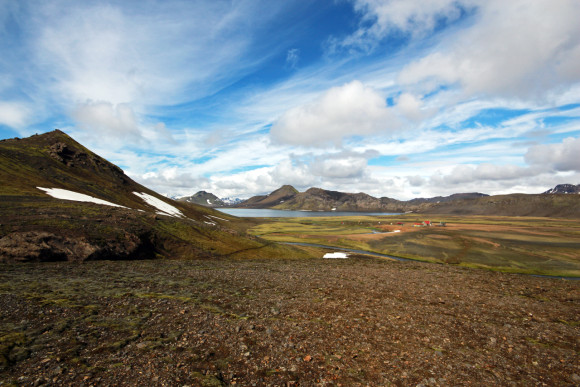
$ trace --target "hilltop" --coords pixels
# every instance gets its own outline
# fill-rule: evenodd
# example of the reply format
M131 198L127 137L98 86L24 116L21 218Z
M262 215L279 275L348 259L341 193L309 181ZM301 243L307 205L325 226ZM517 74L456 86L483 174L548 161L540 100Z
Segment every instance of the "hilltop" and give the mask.
M133 181L117 166L92 152L60 130L23 139L0 140L0 261L56 261L60 260L79 261L101 259L142 259L234 256L235 257L284 256L288 254L303 256L304 252L245 235L245 225L238 219L205 207L169 199Z
M545 194L580 194L580 184L576 185L570 184L559 184L553 188L548 190L543 193Z
M204 191L199 191L193 195L185 197L178 198L177 200L195 204L200 205L206 207L224 207L225 203L219 198L215 195L211 193Z
M236 205L236 207L241 208L275 208L278 206L283 205L286 201L294 199L299 193L293 186L289 185L285 185L280 188L267 195L254 196Z

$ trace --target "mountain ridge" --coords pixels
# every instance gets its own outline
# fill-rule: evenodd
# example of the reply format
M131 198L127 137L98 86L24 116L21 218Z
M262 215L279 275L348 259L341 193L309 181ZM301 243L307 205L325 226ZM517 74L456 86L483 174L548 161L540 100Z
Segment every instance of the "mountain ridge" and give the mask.
M565 184L557 187L542 194L529 194L489 195L475 192L469 193L458 193L447 196L439 196L431 198L417 198L406 201L385 197L377 198L365 193L348 193L323 189L314 187L302 192L298 192L280 202L266 200L270 195L255 196L235 207L242 208L266 208L284 210L367 212L391 212L399 213L412 212L442 214L488 215L535 216L549 216L575 218L580 216L580 198L575 195L559 195L565 191L577 186Z
M267 195L260 195L252 197L234 206L240 208L272 208L283 203L288 200L293 198L300 192L291 185L283 185L283 186L274 191Z
M576 185L570 184L558 184L553 188L546 191L542 194L580 194L580 184Z
M216 207L222 207L226 205L222 200L212 193L204 191L199 191L193 195L179 198L176 200L195 204L207 207L215 208Z

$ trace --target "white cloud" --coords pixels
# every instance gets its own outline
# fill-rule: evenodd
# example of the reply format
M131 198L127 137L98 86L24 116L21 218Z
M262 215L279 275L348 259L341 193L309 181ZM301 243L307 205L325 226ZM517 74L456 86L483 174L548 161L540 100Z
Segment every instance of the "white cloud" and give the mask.
M497 165L484 163L476 166L461 164L454 167L450 174L446 175L438 174L431 176L431 183L440 185L449 186L481 181L492 181L513 180L537 175L540 170L525 167L521 167L513 165Z
M292 69L296 68L300 55L300 50L296 48L293 48L287 51L286 64L290 69Z
M133 110L129 105L125 104L114 105L108 102L89 102L77 106L72 115L80 127L95 134L99 137L127 138L135 140L141 139L141 134L138 127L137 119Z
M426 181L423 177L417 175L415 176L408 176L407 179L410 185L414 187L419 187L424 185Z
M206 95L228 84L228 77L245 71L252 64L243 59L244 51L248 47L250 36L235 26L245 22L245 13L254 7L248 4L231 7L225 3L200 3L193 6L187 2L173 2L161 7L155 4L139 3L139 10L132 9L136 4L124 2L115 5L99 3L88 4L64 1L57 1L45 4L34 13L38 24L37 40L34 47L41 68L53 74L54 82L53 87L65 98L73 102L89 100L106 101L114 104L125 103L172 104Z
M474 25L441 44L436 51L406 66L400 73L399 81L403 84L410 84L435 79L447 85L459 84L467 96L477 94L500 95L525 99L541 99L548 96L548 91L557 88L568 89L571 82L578 82L580 78L580 71L576 65L580 51L580 30L577 23L577 16L580 12L580 3L573 0L564 0L556 2L543 0L536 1L514 0L507 2L500 0L490 0L479 4L477 16Z
M468 0L433 0L429 1L413 0L354 0L354 9L362 15L362 20L358 29L351 35L339 42L334 42L334 49L338 46L369 51L375 48L377 42L394 32L407 34L417 38L433 31L439 22L451 22L459 18L463 10L472 8L474 1Z
M350 179L362 177L367 165L367 159L348 157L350 158L342 158L338 159L334 158L330 158L318 159L312 166L312 171L315 175L328 177L331 178L337 178Z
M5 125L14 128L22 128L30 122L32 113L31 109L27 105L23 103L13 102L6 102L0 101L0 125Z
M384 97L377 91L370 87L364 85L359 81L353 81L342 86L332 88L326 92L314 102L291 109L284 113L271 129L271 134L274 141L281 143L296 145L315 146L330 144L339 145L344 137L356 135L371 135L392 128L396 118L388 108Z
M525 161L532 165L538 165L547 167L557 171L573 171L580 172L580 138L574 138L570 137L563 140L563 142L558 144L549 144L537 145L530 148L525 156Z
M368 177L368 172L367 168L369 159L378 156L378 151L369 150L363 153L348 151L342 151L337 153L323 154L317 156L313 158L309 165L309 173L322 178L326 181L348 180L352 181L366 177Z
M433 113L432 108L428 111L422 108L423 104L421 100L415 96L409 93L402 93L398 98L397 103L397 107L404 117L412 121L418 122L421 120L426 118Z
M291 185L298 189L306 188L316 184L318 180L312 173L308 164L295 160L291 160L287 159L279 163L268 173L274 186L281 186L287 184Z

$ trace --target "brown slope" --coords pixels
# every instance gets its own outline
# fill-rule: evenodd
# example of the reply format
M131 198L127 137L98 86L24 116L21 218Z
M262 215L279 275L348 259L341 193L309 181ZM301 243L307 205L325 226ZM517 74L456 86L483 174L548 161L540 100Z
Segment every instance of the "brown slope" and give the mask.
M0 261L22 261L116 259L141 259L163 257L258 256L282 256L290 251L300 256L297 251L246 236L240 223L235 218L214 210L191 204L171 200L133 181L118 167L92 152L61 131L55 131L27 138L0 141L0 257ZM127 207L123 208L53 198L36 187L60 188L88 195ZM145 193L180 210L184 216L176 217L158 214L158 209L147 203L133 192Z
M7 182L0 189L0 195L25 195L45 197L47 195L36 187L55 188L60 188L82 193L128 207L150 211L151 207L132 192L143 192L173 205L173 201L162 196L130 179L120 168L89 150L80 144L60 130L55 130L46 134L38 135L23 139L13 139L0 141L0 180Z
M277 205L283 204L285 202L294 198L299 193L293 186L289 185L285 185L280 188L274 191L268 195L255 196L243 202L236 206L240 208L271 208Z
M293 198L281 204L273 207L277 209L305 210L320 211L329 211L333 209L340 211L380 211L383 207L381 200L373 197L364 193L346 193L335 191L331 191L318 188L311 188L304 192L296 194Z

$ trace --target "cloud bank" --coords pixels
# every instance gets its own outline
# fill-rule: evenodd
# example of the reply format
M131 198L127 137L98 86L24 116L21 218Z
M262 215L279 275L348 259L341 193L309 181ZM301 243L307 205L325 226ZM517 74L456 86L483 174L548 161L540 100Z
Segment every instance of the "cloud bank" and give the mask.
M121 2L56 0L48 2L1 2L0 7L0 133L3 138L61 129L125 169L132 177L154 189L170 194L191 194L201 189L223 196L250 196L291 184L302 190L311 186L406 199L472 190L487 193L541 192L558 183L580 183L578 158L580 131L580 32L576 18L580 13L579 1L471 0L355 0L329 3L311 0L267 1L125 1Z

